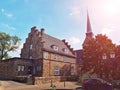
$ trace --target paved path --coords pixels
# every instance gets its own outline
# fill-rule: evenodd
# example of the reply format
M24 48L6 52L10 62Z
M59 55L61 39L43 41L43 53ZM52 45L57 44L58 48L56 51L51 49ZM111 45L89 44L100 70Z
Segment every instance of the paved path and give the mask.
M51 89L50 85L51 87L51 84L44 84L37 86L39 85L28 85L16 82L12 81L0 81L1 87L0 85L0 90L40 90L47 89ZM53 83L56 87L57 89L61 88L62 89L75 89L76 87L80 87L78 84L77 86L75 82L64 82L66 83L62 82L55 82L57 83ZM65 88L64 86L65 84Z

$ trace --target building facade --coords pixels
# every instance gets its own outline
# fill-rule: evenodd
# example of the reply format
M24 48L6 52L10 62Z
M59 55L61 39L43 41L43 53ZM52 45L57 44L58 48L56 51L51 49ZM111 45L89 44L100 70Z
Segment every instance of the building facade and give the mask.
M31 60L33 59L37 61L37 60L41 60L42 64L43 65L39 66L42 70L42 73L39 75L37 74L38 77L58 77L62 78L60 77L64 76L77 75L76 68L76 58L73 48L69 47L71 46L67 44L69 43L64 40L60 40L56 38L46 34L44 29L41 29L41 31L39 31L35 28L37 27L33 27L32 29L31 27L31 32L29 33L28 38L27 37L25 44L24 42L23 49L21 51L21 58L23 58ZM34 64L33 69L33 73L31 74L36 75L35 68L36 70L36 64Z

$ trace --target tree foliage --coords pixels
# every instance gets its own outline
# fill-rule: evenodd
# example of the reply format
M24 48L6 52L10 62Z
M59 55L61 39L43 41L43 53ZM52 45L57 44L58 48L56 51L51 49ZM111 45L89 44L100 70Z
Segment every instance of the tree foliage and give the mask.
M8 34L1 32L0 33L0 60L5 59L9 57L8 52L13 51L14 51L18 48L18 44L20 40L20 38L16 36L11 36Z
M116 46L116 45L112 43L112 40L108 39L109 38L105 35L99 34L96 36L94 36L96 37L88 41L86 45L83 48L83 64L82 71L84 72L88 72L88 70L90 74L96 74L100 77L103 77L108 78L110 73L113 73L110 71L114 68L112 67L113 65L111 64L112 62L110 58L110 54L114 52L115 52ZM105 56L104 58L102 57Z

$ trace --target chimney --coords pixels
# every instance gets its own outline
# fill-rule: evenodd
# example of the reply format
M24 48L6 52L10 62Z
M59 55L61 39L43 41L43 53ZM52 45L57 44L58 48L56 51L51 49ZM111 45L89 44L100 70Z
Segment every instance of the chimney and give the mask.
M44 34L45 30L44 28L41 28L41 36Z
M36 28L36 26L34 26L30 29L33 30L37 29Z

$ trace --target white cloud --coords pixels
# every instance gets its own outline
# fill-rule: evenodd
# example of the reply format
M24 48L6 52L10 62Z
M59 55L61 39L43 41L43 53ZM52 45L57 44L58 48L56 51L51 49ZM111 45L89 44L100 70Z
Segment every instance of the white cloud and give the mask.
M17 52L21 53L21 49L23 48L23 43L18 43L18 47L19 46L17 50Z
M69 40L70 43L74 45L80 43L80 39L75 37L71 37Z
M115 31L115 30L108 28L103 28L102 30L102 34L106 34L107 35L114 31Z
M9 30L16 30L16 28L7 24L2 23L4 24L1 25Z
M23 47L23 43L18 43L18 47L19 46L17 50L15 51L8 52L10 53L8 54L12 57L20 57L21 50Z
M11 13L6 12L6 11L3 7L1 10L2 14L10 18L13 17L13 14Z

